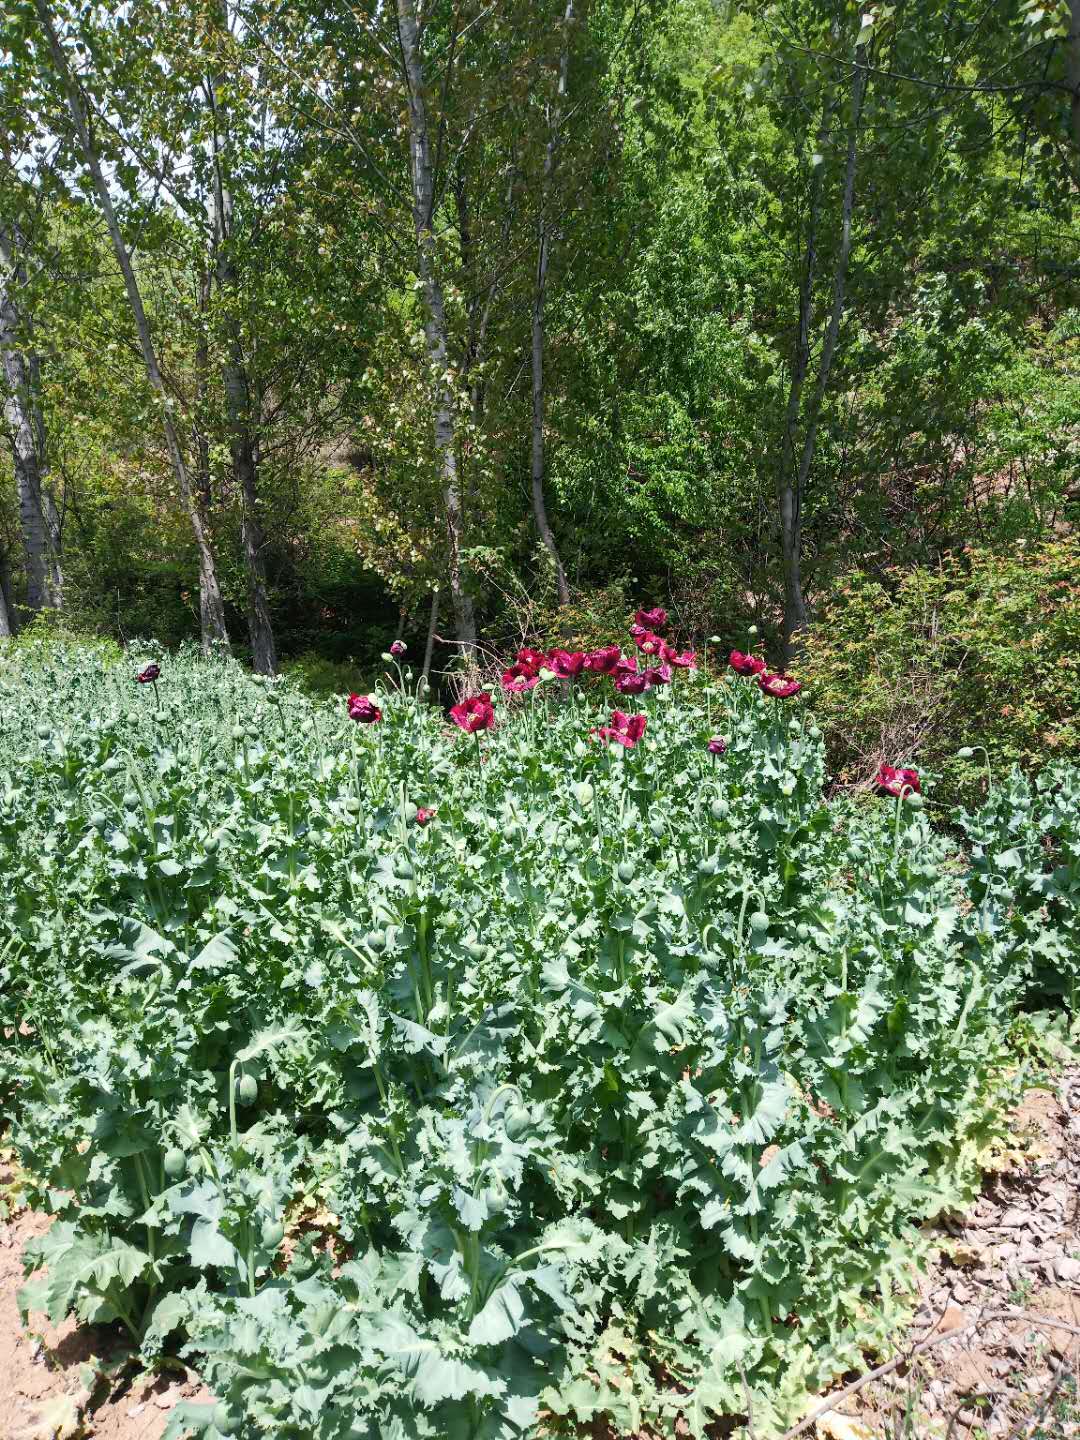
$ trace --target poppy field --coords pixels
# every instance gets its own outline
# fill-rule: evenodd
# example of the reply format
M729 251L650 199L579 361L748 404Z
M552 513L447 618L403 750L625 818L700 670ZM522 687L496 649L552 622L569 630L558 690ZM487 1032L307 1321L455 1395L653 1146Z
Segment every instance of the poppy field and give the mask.
M1037 781L988 774L984 805L959 816L935 808L932 780L902 762L882 768L876 793L828 798L823 747L797 681L748 654L699 658L664 641L662 612L639 612L624 650L520 652L495 686L444 712L426 701L400 647L378 692L324 702L188 652L117 666L85 648L0 663L0 1112L31 1202L57 1218L27 1252L23 1312L111 1325L146 1365L191 1364L219 1399L174 1413L171 1435L391 1440L574 1434L581 1425L702 1436L720 1417L752 1417L757 1440L783 1433L835 1376L860 1367L902 1318L920 1221L964 1197L1000 1124L1025 1009L1075 1004L1080 966L1080 781L1064 766Z

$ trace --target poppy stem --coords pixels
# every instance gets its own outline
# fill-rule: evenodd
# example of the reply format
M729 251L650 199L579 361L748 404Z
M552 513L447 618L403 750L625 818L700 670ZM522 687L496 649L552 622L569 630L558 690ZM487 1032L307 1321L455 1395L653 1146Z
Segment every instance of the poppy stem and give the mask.
M473 732L476 750L476 755L478 772L481 777L483 776L481 753L480 746L479 731L475 730Z
M152 682L156 701L157 709L160 713L161 707L160 697L156 677Z

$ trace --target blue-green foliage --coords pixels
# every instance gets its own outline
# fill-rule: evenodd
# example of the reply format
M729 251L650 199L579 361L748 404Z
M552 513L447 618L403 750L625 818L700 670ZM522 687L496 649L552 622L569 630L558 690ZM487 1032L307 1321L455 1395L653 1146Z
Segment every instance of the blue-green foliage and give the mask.
M505 1437L604 1415L621 1431L685 1420L693 1434L754 1398L756 1433L767 1437L894 1321L914 1223L960 1193L989 1134L1010 1009L1036 965L1076 976L1076 811L1048 785L1038 799L1014 786L968 823L972 867L913 805L827 806L820 738L799 707L766 700L749 683L687 680L649 699L646 739L627 752L589 740L612 697L541 688L477 746L404 689L381 697L383 723L363 728L288 686L253 682L228 662L168 661L157 690L76 650L0 671L0 1100L35 1199L60 1217L28 1251L24 1309L122 1324L148 1357L183 1346L222 1404L178 1411L172 1431L355 1440L410 1436ZM1042 824L1056 825L1062 852L1043 863L1029 852ZM713 732L729 739L719 760L704 747ZM1023 803L1022 834L1000 838ZM418 827L419 806L438 806L437 819Z

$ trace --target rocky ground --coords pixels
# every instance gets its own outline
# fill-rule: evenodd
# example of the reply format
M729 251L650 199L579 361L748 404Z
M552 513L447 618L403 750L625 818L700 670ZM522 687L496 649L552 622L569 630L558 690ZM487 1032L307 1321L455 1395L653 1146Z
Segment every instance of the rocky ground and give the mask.
M920 1282L920 1305L913 1325L878 1378L853 1377L849 1396L800 1432L827 1440L1080 1440L1080 1066L1029 1092L1014 1118L1016 1145L987 1176L981 1196L966 1214L937 1223L938 1256ZM114 1373L123 1360L110 1336L72 1323L23 1332L14 1299L23 1278L19 1258L23 1244L47 1225L47 1219L15 1208L7 1221L0 1220L0 1440L160 1440L169 1412L180 1399L208 1399L192 1374L117 1384ZM0 1166L0 1197L7 1177Z

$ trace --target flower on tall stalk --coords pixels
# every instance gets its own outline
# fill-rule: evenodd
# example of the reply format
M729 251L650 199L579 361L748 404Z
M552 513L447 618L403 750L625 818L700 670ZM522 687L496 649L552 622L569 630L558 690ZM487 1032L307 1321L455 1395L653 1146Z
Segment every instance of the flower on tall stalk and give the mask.
M766 664L765 660L757 656L734 650L730 653L729 660L730 667L740 676L751 677L760 675L766 671Z
M905 793L921 794L920 779L916 769L905 767L894 767L882 763L876 777L876 783L883 792L894 798L899 798Z
M660 665L648 668L644 673L648 684L647 688L671 683L673 676L672 668L667 662Z
M415 819L416 824L421 827L426 826L437 814L437 807L424 807L422 806L417 808Z
M407 647L406 643L400 640L396 640L389 646L389 653L395 660L399 659L406 653Z
M790 698L799 693L802 687L801 683L785 672L772 673L764 671L758 675L758 684L763 692L773 698L782 699Z
M156 682L159 678L161 673L160 666L155 663L149 663L142 670L138 672L135 678L137 683L142 684L148 684Z
M578 679L586 667L586 656L584 652L569 652L565 650L552 650L546 658L546 665L558 679Z
M622 659L621 650L618 645L608 645L587 653L585 657L585 668L591 672L610 675Z
M372 724L378 722L382 719L382 710L372 702L369 697L351 693L348 698L348 714L350 719L361 724Z
M491 728L494 722L494 709L490 694L483 692L474 696L468 697L451 708L449 714L453 723L466 733L475 734Z
M636 658L620 658L610 671L616 691L620 694L639 695L651 688L651 682L646 672L638 670Z
M665 609L659 606L646 609L637 609L634 618L636 626L655 632L663 629L667 622L668 615Z
M609 725L601 727L590 732L606 741L619 744L626 748L633 748L644 735L648 718L643 714L629 714L615 709L611 714L611 721Z
M709 739L707 743L707 749L710 754L716 757L723 755L727 749L727 742L723 737L715 736Z
M657 656L661 654L665 644L661 637L649 629L635 625L631 627L631 635L637 648L644 654L650 656Z
M526 647L518 650L516 658L516 666L534 675L538 675L540 670L547 662L547 657L542 653L530 648Z
M500 683L504 692L510 694L521 694L533 690L539 682L538 672L525 664L519 662L503 672L500 679Z
M665 641L659 653L661 661L678 669L693 670L697 668L696 652L690 651L678 652L672 645Z

